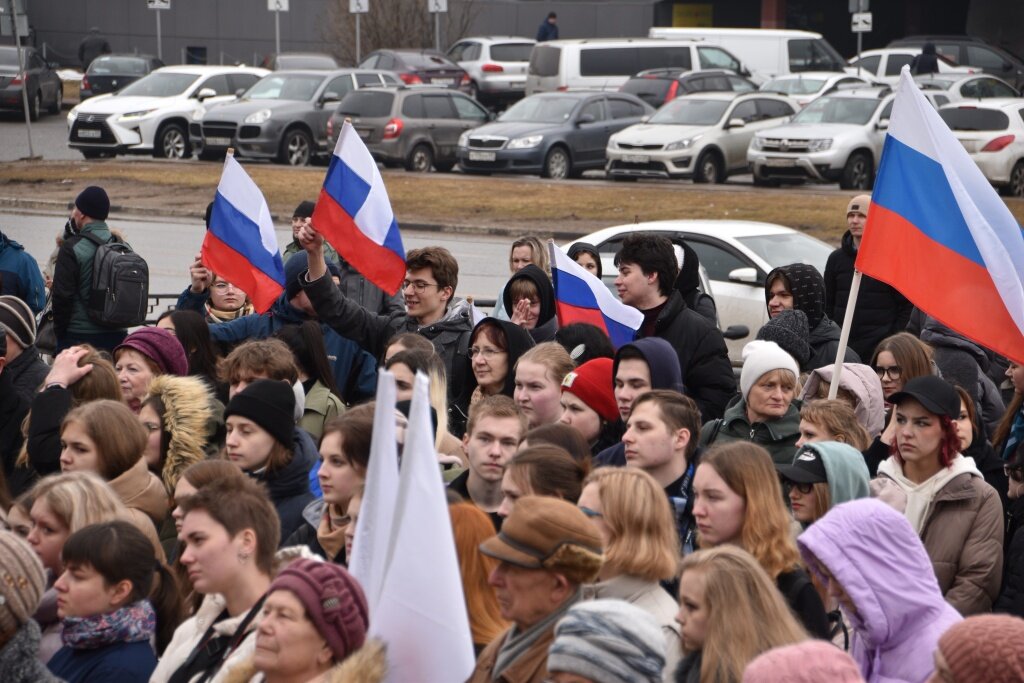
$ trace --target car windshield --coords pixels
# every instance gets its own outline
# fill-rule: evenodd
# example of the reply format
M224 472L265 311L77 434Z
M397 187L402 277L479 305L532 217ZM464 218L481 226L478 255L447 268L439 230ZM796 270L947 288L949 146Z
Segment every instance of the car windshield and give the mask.
M738 237L737 240L764 260L773 268L795 263L809 264L816 267L820 272L824 272L825 266L832 249L829 245L801 233L785 233L772 235L760 235L745 237Z
M762 86L761 90L765 91L778 92L791 95L807 95L819 92L826 85L826 80L822 79L806 78L790 78L786 79L777 79L769 81Z
M17 68L19 66L18 55L16 50L12 48L2 48L0 51L0 66Z
M312 99L319 85L324 81L325 77L316 75L296 75L273 74L265 77L256 83L243 95L243 99L256 100L276 100L307 101Z
M542 96L540 97L529 97L520 101L508 109L498 117L498 121L507 122L522 121L544 123L560 123L568 120L572 112L580 100L576 97L570 96Z
M998 131L1005 130L1009 125L1009 117L1002 111L969 107L956 107L938 111L940 116L950 129L960 131Z
M124 58L118 57L100 57L93 60L88 69L87 73L91 75L125 74L130 75L143 75L147 73L147 68L146 61L141 59L129 57Z
M670 101L662 107L648 120L650 124L696 125L713 125L719 121L729 105L730 101L683 98Z
M812 102L792 119L792 123L829 123L865 125L870 119L882 100L875 99L848 97L823 97Z
M187 73L155 72L144 77L120 91L117 96L171 97L183 94L198 79L200 75Z
M502 62L528 62L533 45L533 43L507 43L505 44L497 44L491 45L490 50L491 60Z

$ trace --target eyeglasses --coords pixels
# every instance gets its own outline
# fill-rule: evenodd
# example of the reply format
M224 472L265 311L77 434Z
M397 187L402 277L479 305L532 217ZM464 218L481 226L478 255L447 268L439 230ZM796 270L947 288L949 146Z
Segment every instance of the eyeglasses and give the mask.
M469 350L469 357L472 359L479 355L485 360L488 361L496 355L506 353L506 352L499 349L484 347L485 348L477 347L471 347Z
M409 280L403 280L402 285L402 289L403 291L411 286L416 293L422 293L429 287L440 287L439 283L432 283L420 280L411 281Z
M814 483L800 483L787 479L782 479L782 483L783 487L787 492L795 488L797 490L804 495L808 495L813 491Z
M1019 483L1024 482L1024 466L1017 466L1015 467L1004 465L1004 472L1007 477L1012 480Z
M603 517L603 513L599 512L587 507L583 506L579 506L579 510L588 518L599 518Z
M883 367L877 366L873 368L880 379L884 379L886 375L892 380L899 380L901 376L901 368L898 366Z

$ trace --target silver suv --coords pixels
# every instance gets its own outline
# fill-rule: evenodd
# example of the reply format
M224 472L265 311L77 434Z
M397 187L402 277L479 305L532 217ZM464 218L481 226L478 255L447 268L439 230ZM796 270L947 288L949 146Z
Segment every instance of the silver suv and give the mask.
M447 51L446 56L457 64L469 74L471 80L469 93L480 102L489 105L508 104L524 97L526 76L531 51L535 43L531 38L499 36L465 38L456 43Z
M747 155L756 185L773 185L786 180L809 180L823 182L839 182L841 188L847 190L866 190L872 187L892 109L894 97L889 87L846 90L818 98L810 103L787 124L759 132L751 140Z

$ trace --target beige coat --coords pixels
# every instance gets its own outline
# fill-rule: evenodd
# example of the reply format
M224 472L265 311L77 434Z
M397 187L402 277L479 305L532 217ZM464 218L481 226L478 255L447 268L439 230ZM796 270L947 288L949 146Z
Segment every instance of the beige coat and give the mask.
M141 526L143 517L151 520L155 531L161 528L169 512L169 499L167 491L160 479L148 470L148 466L144 458L140 458L133 466L108 483L131 513L136 524Z
M635 576L622 575L583 587L584 600L599 599L618 599L634 605L649 613L661 627L665 638L665 664L663 679L666 683L674 682L674 672L683 655L681 644L680 626L675 619L679 609L677 601L657 582L645 580Z
M385 648L382 642L375 640L368 640L361 648L351 654L324 674L321 683L382 683L387 671ZM250 658L229 669L223 683L260 683L265 680L264 676L256 671L253 662Z

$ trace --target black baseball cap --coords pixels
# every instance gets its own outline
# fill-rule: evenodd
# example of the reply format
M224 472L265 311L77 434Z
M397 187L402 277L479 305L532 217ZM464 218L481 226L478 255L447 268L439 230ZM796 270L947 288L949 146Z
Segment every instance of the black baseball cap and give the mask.
M890 404L897 405L909 398L917 401L930 412L939 415L945 415L955 420L959 416L960 408L960 399L959 395L952 385L940 378L932 375L927 375L909 380L901 391L895 393L888 399Z
M823 462L819 453L811 447L805 446L798 451L793 463L786 465L776 465L776 470L785 478L795 483L804 484L824 483L828 481L826 472Z

